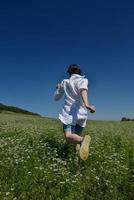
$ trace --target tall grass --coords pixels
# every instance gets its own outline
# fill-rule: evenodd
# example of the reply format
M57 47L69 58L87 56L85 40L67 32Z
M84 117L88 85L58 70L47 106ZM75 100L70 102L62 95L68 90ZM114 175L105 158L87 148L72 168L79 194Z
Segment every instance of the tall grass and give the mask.
M70 145L66 145L62 132L62 126L57 120L19 114L0 114L0 199L3 200L132 200L134 196L134 122L120 122L92 121L88 123L84 134L90 134L92 138L90 149L90 155L87 161L78 161L75 155L74 148Z

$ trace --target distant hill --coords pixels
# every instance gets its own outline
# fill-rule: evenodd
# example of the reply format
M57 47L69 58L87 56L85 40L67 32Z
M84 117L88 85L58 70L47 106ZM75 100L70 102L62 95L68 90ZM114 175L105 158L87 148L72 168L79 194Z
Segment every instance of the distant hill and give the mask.
M11 106L5 105L0 103L0 112L7 111L18 113L21 113L31 115L42 116L37 113L31 112L27 110L13 106Z

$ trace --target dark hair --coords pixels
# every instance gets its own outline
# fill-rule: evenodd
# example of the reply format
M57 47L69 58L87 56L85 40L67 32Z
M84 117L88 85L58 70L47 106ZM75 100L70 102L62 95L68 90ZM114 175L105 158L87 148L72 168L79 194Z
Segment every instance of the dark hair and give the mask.
M67 71L71 77L72 74L77 74L81 75L81 70L79 65L75 64L72 64L68 66L68 69Z

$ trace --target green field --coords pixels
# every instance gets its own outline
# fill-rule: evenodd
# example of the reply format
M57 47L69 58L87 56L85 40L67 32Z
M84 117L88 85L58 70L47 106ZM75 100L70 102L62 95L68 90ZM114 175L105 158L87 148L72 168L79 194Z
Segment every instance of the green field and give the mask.
M91 135L92 139L90 150L90 155L88 160L78 162L75 156L74 150L72 146L66 144L63 135L61 125L58 120L21 114L1 113L0 116L0 200L130 200L134 199L134 122L99 121L94 121L88 122L85 132Z

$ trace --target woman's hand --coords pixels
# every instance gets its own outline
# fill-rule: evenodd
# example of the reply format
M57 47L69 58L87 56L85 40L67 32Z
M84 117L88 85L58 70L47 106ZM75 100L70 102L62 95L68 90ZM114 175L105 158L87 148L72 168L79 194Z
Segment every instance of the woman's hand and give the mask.
M60 84L59 83L56 85L56 89L59 89L60 88Z
M91 105L89 105L85 107L89 110L90 110L91 113L94 113L96 110L95 106Z

